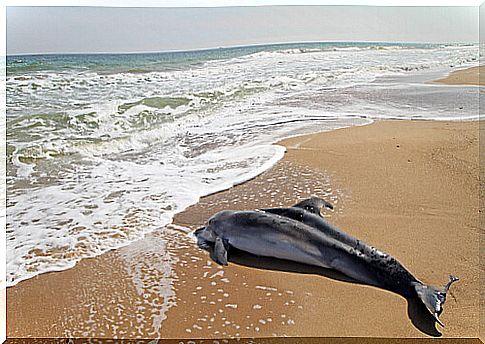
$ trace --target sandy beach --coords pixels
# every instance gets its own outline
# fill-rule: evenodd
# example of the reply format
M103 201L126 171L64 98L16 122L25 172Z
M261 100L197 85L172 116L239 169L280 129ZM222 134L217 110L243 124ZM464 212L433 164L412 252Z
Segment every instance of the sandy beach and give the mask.
M480 236L479 215L479 122L397 121L381 121L370 125L290 138L278 143L288 148L284 158L269 170L248 182L206 197L176 216L173 225L150 234L138 242L91 259L84 259L73 268L60 272L46 273L7 289L7 337L187 338L349 337L348 342L363 343L362 337L393 338L429 338L434 337L475 338L479 336ZM230 264L224 268L212 262L206 252L197 248L190 232L205 222L212 214L224 209L252 209L260 207L289 206L313 194L334 203L335 209L326 213L328 220L353 235L393 255L419 279L426 283L439 286L445 284L450 273L459 276L461 280L453 286L441 318L446 328L436 327L422 306L392 293L373 287L352 283L344 276L325 270L288 262L259 258L239 253L230 257ZM463 83L468 83L468 69Z
M475 85L479 83L481 85L485 84L485 70L483 66L478 67L474 67L455 71L451 73L445 78L434 81L434 82L452 85Z

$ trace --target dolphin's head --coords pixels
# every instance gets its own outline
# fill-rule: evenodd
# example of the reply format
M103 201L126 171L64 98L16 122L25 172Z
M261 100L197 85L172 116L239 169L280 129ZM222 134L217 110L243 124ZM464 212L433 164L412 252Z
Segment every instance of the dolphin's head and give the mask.
M201 227L195 230L194 235L197 237L203 236L204 234L204 232L206 228L206 226L202 226L204 227Z
M224 237L224 230L225 224L227 228L227 217L234 213L231 211L222 211L215 214L208 220L206 225L197 229L194 233L197 238L198 244L200 247L205 248L209 245L211 245L215 242L217 237Z
M206 226L205 226L198 228L194 233L197 239L197 244L200 248L208 250L215 241L215 237L213 233L209 229L208 231Z

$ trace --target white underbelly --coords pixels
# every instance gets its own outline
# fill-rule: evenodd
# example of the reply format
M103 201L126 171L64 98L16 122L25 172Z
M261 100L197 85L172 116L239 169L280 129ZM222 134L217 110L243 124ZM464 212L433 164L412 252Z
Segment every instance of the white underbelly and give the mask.
M239 237L229 240L230 245L236 247L237 249L251 253L255 255L278 258L326 268L330 268L329 264L324 262L318 249L310 245L303 250L296 247L287 240L268 241L263 238L251 238Z

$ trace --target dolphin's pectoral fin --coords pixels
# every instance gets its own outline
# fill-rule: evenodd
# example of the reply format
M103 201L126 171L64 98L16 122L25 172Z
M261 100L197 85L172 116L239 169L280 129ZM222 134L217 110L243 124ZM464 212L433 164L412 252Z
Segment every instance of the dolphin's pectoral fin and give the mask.
M213 253L213 257L212 257L218 264L223 265L228 265L227 257L227 253L229 246L227 241L219 237L217 237L215 241Z

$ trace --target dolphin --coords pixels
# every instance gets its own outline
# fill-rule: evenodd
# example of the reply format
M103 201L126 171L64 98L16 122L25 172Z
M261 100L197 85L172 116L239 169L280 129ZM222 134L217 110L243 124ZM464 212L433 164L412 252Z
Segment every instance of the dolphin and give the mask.
M449 276L449 282L443 287L434 287L423 283L416 278L398 261L393 257L344 232L324 219L321 214L323 208L334 208L327 202L315 196L287 208L272 208L247 211L237 211L225 210L215 214L208 220L207 225L195 231L199 247L212 250L211 258L221 265L228 265L227 255L231 247L260 256L273 257L336 270L360 282L382 288L399 294L406 298L417 297L422 301L435 320L442 326L439 316L442 312L447 293L452 283L459 279L454 276Z

